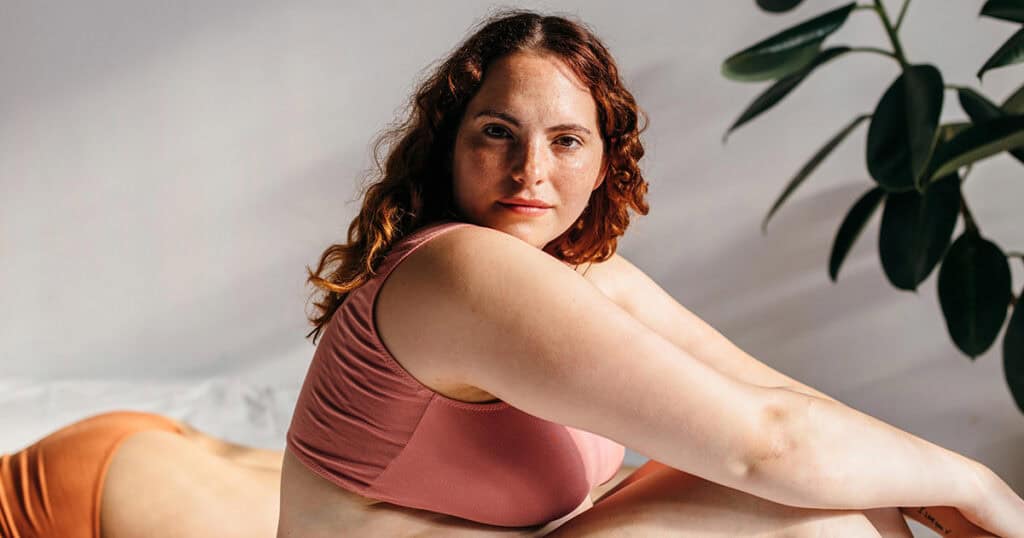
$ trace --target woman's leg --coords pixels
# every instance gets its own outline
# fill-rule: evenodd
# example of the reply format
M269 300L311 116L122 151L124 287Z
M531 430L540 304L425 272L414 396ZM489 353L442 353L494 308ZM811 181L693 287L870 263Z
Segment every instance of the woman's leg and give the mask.
M895 509L862 511L850 510L815 510L782 505L690 475L652 460L595 502L595 506L566 523L547 536L553 538L600 537L703 537L707 536L812 538L913 538L909 528Z
M108 469L101 497L100 514L102 538L163 538L197 536L272 538L276 533L279 504L280 472L237 464L187 437L166 431L141 431L126 439L117 450Z

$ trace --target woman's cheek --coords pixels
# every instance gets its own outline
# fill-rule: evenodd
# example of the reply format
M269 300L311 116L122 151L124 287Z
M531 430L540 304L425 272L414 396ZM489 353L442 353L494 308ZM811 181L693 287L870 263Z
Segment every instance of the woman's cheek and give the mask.
M478 174L482 172L491 171L500 168L503 159L503 155L499 148L496 148L492 146L481 144L472 146L467 154L468 159L465 166Z

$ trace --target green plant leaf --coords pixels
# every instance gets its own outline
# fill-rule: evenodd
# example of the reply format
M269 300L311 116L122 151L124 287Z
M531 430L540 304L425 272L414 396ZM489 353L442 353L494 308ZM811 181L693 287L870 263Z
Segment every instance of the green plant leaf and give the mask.
M927 177L931 180L950 174L962 167L1004 151L1024 146L1024 114L1000 117L974 124L960 132L948 142L938 146L932 160L931 167Z
M976 75L980 81L984 73L992 69L1015 64L1024 61L1024 28L1022 28L1015 33L989 58Z
M1014 308L1006 329L1003 342L1003 358L1004 374L1014 400L1019 410L1024 411L1024 307L1024 290L1022 290L1020 298Z
M957 91L960 104L966 114L976 123L1004 115L1003 111L986 97L969 88L959 88Z
M791 10L801 3L802 0L756 0L757 5L764 11L774 13L782 13Z
M988 349L994 341L1006 317L1011 294L1011 273L1006 257L998 246L975 233L966 230L948 249L939 272L938 291L941 306L949 334L959 349L973 359Z
M870 115L860 115L855 118L823 145L804 165L798 172L795 177L791 179L780 196L774 203L762 222L761 229L764 235L769 220L781 205L789 196L817 167L861 122L870 117Z
M1024 85L1022 85L1004 101L1000 108L1005 112L1012 115L1024 113Z
M991 119L1001 117L1007 115L1002 109L982 95L969 88L959 88L958 95L961 106L974 123L982 123ZM1024 149L1008 150L1019 161L1024 164Z
M885 198L885 191L879 185L864 193L850 209L842 222L834 240L829 259L829 275L832 281L835 282L841 265L869 219L875 212L879 204Z
M1013 22L1024 23L1024 4L1018 0L988 0L983 6L980 13L981 16L986 16Z
M923 194L915 190L889 194L886 198L879 235L879 254L884 271L891 284L899 289L915 291L920 283L925 280L942 257L949 244L959 214L960 198L960 178L956 173L930 184Z
M723 137L723 144L731 132L740 126L769 109L779 102L807 77L813 70L834 58L850 51L850 47L842 46L838 47L832 47L821 51L812 62L799 71L778 80L758 96L754 100L727 131Z
M857 3L851 2L765 39L727 58L721 66L721 73L727 78L741 82L771 80L783 77L798 71L814 60L825 38L843 25Z
M902 192L916 188L918 180L926 169L936 140L935 136L943 101L943 83L941 74L934 66L927 64L907 66L901 75L895 79L878 102L869 128L866 147L866 157L868 169L873 179L889 192Z

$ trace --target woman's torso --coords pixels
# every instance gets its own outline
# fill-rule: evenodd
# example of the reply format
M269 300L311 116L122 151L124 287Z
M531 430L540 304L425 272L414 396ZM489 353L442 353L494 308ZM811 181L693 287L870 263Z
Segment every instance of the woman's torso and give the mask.
M288 530L303 536L335 536L343 529L346 535L418 535L436 530L438 536L541 536L593 505L591 496L587 495L576 509L555 521L534 527L505 528L478 523L450 515L402 506L377 500L341 488L314 473L286 449L282 474L282 500L280 529L282 536L288 536ZM456 382L439 380L418 375L422 384L450 399L476 403L497 401L495 396L481 389ZM611 264L593 263L580 265L574 270L613 301L618 301L619 294ZM389 323L390 311L386 308L377 308L375 320L383 333L388 326L400 327ZM414 263L408 263L416 255L415 251L392 270L395 275L405 266L410 272ZM386 278L377 294L382 297L393 278ZM396 353L394 358L407 367L411 361ZM285 499L294 499L298 502L285 503Z

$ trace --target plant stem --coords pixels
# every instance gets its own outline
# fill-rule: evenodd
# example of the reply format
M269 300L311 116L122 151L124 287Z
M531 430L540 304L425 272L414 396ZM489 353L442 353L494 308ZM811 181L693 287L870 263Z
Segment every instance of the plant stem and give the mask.
M851 47L850 52L868 52L883 55L899 61L899 58L893 53L889 51L879 48L875 47Z
M965 221L965 225L966 231L975 235L980 235L980 231L977 226L971 212L967 206L966 201L962 193L961 192L960 201L960 209Z
M908 7L911 0L904 0L903 4L899 13L894 27L894 31L898 33L899 30L902 24Z
M1024 252L1010 251L1006 253L1006 258L1018 257L1024 264ZM1011 305L1015 308L1017 307L1019 302L1024 299L1024 292L1019 297L1011 292Z
M897 58L900 62L901 66L906 67L909 63L906 58L898 37L890 21L887 13L880 0L874 0L874 7L880 18L884 28L892 44L894 53Z

